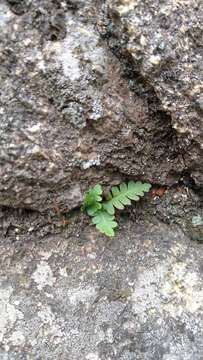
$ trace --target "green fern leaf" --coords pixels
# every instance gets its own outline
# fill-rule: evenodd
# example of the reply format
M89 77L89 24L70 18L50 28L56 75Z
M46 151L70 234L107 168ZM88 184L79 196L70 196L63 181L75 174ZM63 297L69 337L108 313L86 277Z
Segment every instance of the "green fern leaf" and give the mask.
M124 183L123 183L118 186L116 186L112 187L111 191L107 194L107 199L103 204L103 208L112 216L115 212L115 208L122 210L123 210L125 205L129 205L131 204L131 200L138 201L140 197L144 196L144 193L149 191L151 187L151 185L146 183L130 181L128 184Z
M102 208L101 202L102 200L102 188L100 184L98 184L91 188L85 193L84 202L83 200L82 210L84 211L86 210L88 214L88 215L92 216L95 213Z
M109 214L104 210L99 210L93 215L92 220L93 224L95 224L97 229L102 233L110 237L114 236L114 230L118 225L114 218L114 216Z
M95 214L96 212L102 208L102 206L98 201L97 203L90 205L86 210L88 215L91 216Z

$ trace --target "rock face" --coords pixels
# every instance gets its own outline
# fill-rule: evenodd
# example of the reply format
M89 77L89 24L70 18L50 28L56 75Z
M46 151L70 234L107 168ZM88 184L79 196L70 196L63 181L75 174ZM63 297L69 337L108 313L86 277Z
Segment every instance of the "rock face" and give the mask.
M75 360L202 360L202 270L203 213L196 186L202 186L201 127L200 65L198 52L200 47L200 9L194 1L164 1L56 0L0 0L0 360L54 359ZM80 204L83 191L92 184L100 182L107 187L124 179L141 179L156 184L147 199L119 215L119 230L111 241L99 234L79 210L67 212ZM186 180L192 184L192 189L186 187ZM51 211L53 207L57 209L57 216Z
M178 151L182 154L186 168L198 185L203 184L203 104L203 73L202 50L203 29L202 25L203 17L203 10L201 0L188 1L161 1L157 0L153 1L133 0L107 0L107 10L110 18L114 25L114 35L116 35L121 46L124 55L130 57L136 70L147 82L151 84L157 95L161 103L162 109L171 115L171 124L177 135L178 139Z
M26 242L21 240L21 235L18 231L18 242L21 246L16 247L16 243L0 243L0 358L18 360L30 358L36 359L93 360L202 360L202 308L203 294L201 281L203 248L189 240L176 226L148 223L137 224L128 220L121 227L115 240L107 241L94 232L94 228L86 228L79 238L72 236L68 241L62 232L57 236L44 238L41 242L35 239Z
M201 102L199 81L197 77L199 62L197 51L198 47L198 36L188 33L188 40L179 48L180 62L176 59L176 52L172 52L173 45L184 36L184 22L181 29L177 22L176 36L172 38L173 27L170 23L168 29L160 32L153 27L153 6L146 9L148 15L144 17L145 1L143 7L134 8L133 2L107 2L107 11L115 24L114 13L118 21L119 35L126 52L131 54L138 72L152 84L151 90L144 95L129 87L128 79L123 77L122 60L115 57L109 49L106 41L102 39L100 34L103 20L105 16L100 1L58 1L39 0L18 2L9 0L0 3L0 38L0 81L1 85L0 110L0 204L12 207L26 208L42 211L49 210L56 206L65 211L79 205L82 198L82 192L91 184L98 182L109 185L126 177L145 180L154 183L170 185L178 181L186 172L192 175L198 185L201 185L201 157L200 152L201 130ZM137 48L132 49L136 32L141 44L142 54L139 61ZM162 52L154 53L154 47L159 45L157 34L160 34ZM188 17L193 10L193 6L183 15ZM161 27L165 22L162 16L162 22L157 21L157 27ZM175 57L173 61L167 60L170 54ZM142 22L144 30L141 34L139 27ZM129 6L131 10L126 16L126 10ZM130 24L127 30L125 24L126 20ZM179 74L174 71L181 66ZM136 9L140 9L138 16L137 20ZM195 32L199 33L198 23ZM176 92L178 85L181 89ZM181 131L181 142L179 137Z

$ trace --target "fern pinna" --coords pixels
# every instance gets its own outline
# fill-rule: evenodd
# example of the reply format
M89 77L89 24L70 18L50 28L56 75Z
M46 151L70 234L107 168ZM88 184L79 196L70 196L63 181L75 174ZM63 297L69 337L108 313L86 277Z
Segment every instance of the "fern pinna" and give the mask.
M129 184L123 183L118 186L113 186L104 199L103 200L102 193L103 193L102 188L100 184L95 185L94 187L89 189L85 194L84 201L83 200L82 210L87 212L88 215L92 217L92 222L100 232L110 237L114 236L115 233L114 230L118 225L115 219L115 209L123 210L126 205L131 205L131 200L138 201L143 195L151 189L151 185L147 183L143 183L139 181L135 182L130 180L128 183Z

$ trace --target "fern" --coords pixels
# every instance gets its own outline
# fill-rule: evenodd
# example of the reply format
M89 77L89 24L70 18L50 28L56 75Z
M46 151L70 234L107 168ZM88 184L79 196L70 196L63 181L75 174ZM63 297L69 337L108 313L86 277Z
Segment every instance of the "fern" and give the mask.
M88 190L85 195L82 207L81 206L82 211L86 211L88 215L92 216L92 222L100 232L110 237L114 236L114 230L118 225L115 219L115 208L118 209L123 210L126 205L131 205L131 200L137 201L143 196L145 192L148 192L152 185L145 183L131 181L127 183L129 184L123 183L118 186L114 186L108 193L105 200L103 200L102 195L102 187L98 184Z
M125 205L131 205L131 200L137 201L141 198L140 197L144 196L144 193L149 191L151 185L149 184L138 182L131 181L127 184L123 183L118 186L116 186L112 187L111 191L107 194L107 201L103 203L103 208L112 216L115 212L115 208L122 210L123 210Z
M102 192L102 188L100 184L98 184L91 188L85 193L85 195L82 207L82 211L87 211L88 215L92 216L95 213L102 208L101 202L102 200L102 196L101 198Z
M104 209L97 211L93 216L92 220L93 224L95 224L97 229L102 233L110 237L114 236L114 230L118 225L113 215L109 215Z

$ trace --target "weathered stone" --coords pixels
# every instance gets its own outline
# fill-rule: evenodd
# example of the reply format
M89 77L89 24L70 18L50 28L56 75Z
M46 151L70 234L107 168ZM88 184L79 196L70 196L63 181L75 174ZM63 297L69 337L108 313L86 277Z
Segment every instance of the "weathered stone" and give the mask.
M157 44L157 51L140 53L140 64L129 48L131 35L135 34L134 22L129 33L124 18L131 21L134 11L134 1L60 0L0 0L0 205L7 205L0 208L0 360L52 359L77 360L202 360L202 301L202 267L203 213L197 186L202 186L200 153L202 100L200 94L194 100L194 134L191 130L191 109L184 97L184 88L174 78L175 88L180 85L180 93L173 97L170 109L166 101L172 88L162 77L161 69L164 53L178 39L182 58L178 64L176 48L170 53L175 62L171 65L175 75L179 63L182 82L184 74L194 76L195 87L197 80L194 68L188 74L183 66L186 60L182 45L187 38L182 39L176 27L173 39L171 17L162 17L161 26L158 19L156 32L164 28L164 39ZM88 218L77 209L67 212L81 203L83 191L91 184L99 182L107 186L127 178L139 178L156 184L147 197L118 216L119 228L114 239L108 240L89 225ZM140 47L146 49L150 39L156 40L156 33L148 34L153 30L154 4L144 0L138 21L143 22L140 38ZM190 13L193 23L194 3L189 0L181 3L176 21ZM199 31L193 27L194 61L200 44ZM184 102L188 118L183 120L181 106ZM188 126L188 134L179 131L177 126ZM180 2L173 0L173 8L178 7ZM191 42L187 52L192 57ZM129 5L132 11L124 14ZM171 9L171 1L165 6ZM167 185L174 185L168 190Z
M101 39L102 15L101 4L94 0L73 2L37 0L31 2L23 0L19 5L23 11L14 11L19 2L11 1L1 3L0 81L1 85L0 112L0 204L12 207L28 208L42 211L57 207L63 212L81 204L83 190L97 181L109 185L124 178L138 178L154 183L172 185L182 179L185 173L193 177L197 185L201 185L202 161L200 145L201 131L200 113L201 109L200 84L197 76L199 60L197 46L193 48L189 41L190 33L183 29L178 32L177 25L170 22L166 34L162 25L166 26L163 16L155 23L153 15L155 3L149 6L153 14L149 15L144 2L134 10L134 2L108 2L113 25L115 12L117 12L120 26L118 45L122 44L131 55L139 73L150 82L156 92L151 91L132 91L129 80L123 78L122 59L118 60L109 50L106 41ZM180 11L179 4L164 7L165 12L170 10L170 16L176 11ZM180 75L169 80L163 76L166 72ZM187 63L187 50L190 58L194 49L194 64ZM181 44L183 36L185 40L183 48L177 49L177 42ZM184 26L188 8L186 7L182 21ZM172 59L167 70L163 66L170 59ZM178 50L182 56L179 63L177 58ZM187 110L187 118L183 116L183 108ZM171 35L176 28L176 37ZM189 72L195 81L190 81ZM195 92L192 96L190 84ZM156 7L162 13L163 7ZM139 11L139 21L135 14ZM194 20L192 15L188 25ZM195 95L193 107L191 100ZM131 77L134 85L137 81ZM126 13L128 6L131 11ZM187 127L188 131L181 131ZM180 91L176 91L179 85Z
M64 2L35 1L25 3L26 10L19 16L11 12L5 3L1 4L3 15L1 19L1 48L0 52L1 62L1 82L0 165L0 204L12 207L28 208L43 211L57 206L64 211L79 205L82 198L82 191L91 184L99 181L108 185L125 177L140 178L155 183L172 184L178 180L186 167L181 154L177 153L175 137L168 117L159 111L153 111L146 100L130 91L126 80L122 78L119 61L111 54L96 28L96 17L99 11L94 1L79 2L74 9ZM60 12L63 25L57 27L59 33L57 39L51 35L50 20L55 16L56 10ZM67 27L64 33L64 21Z
M124 56L130 57L136 71L139 74L153 87L161 103L162 109L170 114L171 118L171 124L177 135L178 139L178 147L177 151L182 154L185 167L190 173L198 186L202 186L203 182L203 129L201 105L201 95L203 88L202 58L203 20L203 9L201 0L175 1L161 1L157 0L153 1L137 0L107 0L105 3L107 13L111 21L109 25L110 31L117 39L114 44L114 46L120 47Z
M16 234L18 244L6 242L0 244L0 358L16 360L32 359L97 360L172 360L202 360L202 306L203 300L202 279L202 264L203 248L189 240L176 225L170 226L154 222L152 217L150 222L136 223L136 219L127 220L122 224L114 240L107 241L90 227L85 227L80 236L85 238L83 245L78 242L77 236L72 236L67 240L64 232L43 239L43 241L29 240L31 232L27 231L27 243L22 236L20 229Z

